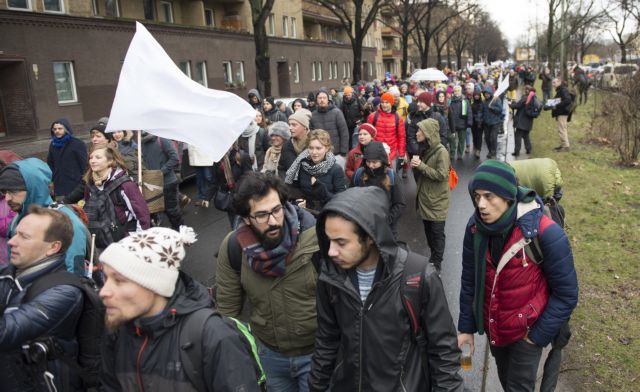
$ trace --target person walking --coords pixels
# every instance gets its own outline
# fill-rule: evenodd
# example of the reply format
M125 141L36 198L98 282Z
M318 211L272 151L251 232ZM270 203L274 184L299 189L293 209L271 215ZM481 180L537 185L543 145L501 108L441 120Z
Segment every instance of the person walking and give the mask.
M504 116L502 98L494 96L494 89L490 86L486 86L483 92L484 98L482 115L485 137L485 141L487 145L488 149L487 159L491 159L496 157L498 144L498 135L503 133L503 128Z
M411 159L411 165L415 170L417 191L416 206L423 223L425 233L430 252L429 262L433 264L437 271L441 270L445 246L445 224L450 202L449 172L451 164L448 151L440 142L439 123L433 119L427 119L418 123L418 130L416 134L416 138L419 144L419 154Z
M322 263L317 285L317 298L318 328L309 379L310 391L350 392L355 391L448 391L463 392L463 381L458 372L460 368L460 352L457 346L455 328L446 300L442 283L437 274L427 274L425 257L405 251L395 242L388 223L388 204L385 192L377 186L352 188L336 196L323 208L316 225ZM402 295L405 289L404 268L415 263L424 267L418 274L423 286L419 296L422 309L417 317L409 316ZM422 345L414 337L414 329L424 339Z
M540 73L539 78L542 82L541 88L543 93L543 103L545 104L549 100L551 96L552 84L552 76L549 67L544 67L543 71Z
M335 106L330 102L329 95L326 91L322 90L316 96L317 109L313 112L310 123L310 128L315 130L318 129L326 131L330 135L331 143L334 147L334 154L341 157L339 164L344 168L346 156L349 150L349 144L350 134L343 113Z
M495 360L501 385L506 392L521 391L534 391L537 372L543 348L558 335L567 322L578 301L578 283L569 241L563 230L543 213L543 203L533 190L518 186L514 169L506 163L488 159L478 167L469 184L469 193L475 209L466 227L463 245L458 345L468 345L474 350L474 333L486 333L491 353ZM536 260L534 252L543 257Z
M480 159L483 141L483 132L484 128L483 119L483 111L484 103L483 105L481 90L479 85L475 85L473 93L473 100L471 104L472 114L473 114L472 133L474 155L476 159Z
M520 151L523 139L525 148L527 154L530 154L532 150L532 144L530 138L530 132L533 126L534 119L531 115L532 111L538 110L539 104L536 97L536 90L527 84L524 88L524 95L516 102L511 102L509 106L511 109L515 110L514 119L515 138L514 145L514 152L511 154L516 157L520 156Z
M271 124L277 121L282 121L286 122L287 118L286 114L280 111L276 106L274 97L270 96L264 99L263 104L263 110L265 117L269 124Z
M269 135L271 142L271 146L266 152L263 166L261 172L267 173L281 177L284 177L285 172L279 171L280 162L282 155L283 145L290 140L291 134L288 123L282 122L276 122L269 127Z
M104 338L101 380L103 391L129 391L133 390L166 392L173 391L260 391L254 366L255 360L240 331L230 326L213 308L214 304L206 288L179 269L186 255L185 247L197 240L192 229L182 225L179 232L164 227L156 227L137 233L107 247L100 257L106 280L99 294L107 310L105 319L108 335ZM194 340L181 343L188 331L197 328L198 333ZM190 366L184 365L185 357L190 359Z
M250 327L258 341L260 359L267 377L267 389L275 391L308 392L308 379L316 329L316 288L318 260L317 256L318 248L314 217L307 211L287 201L286 187L280 178L262 173L248 173L239 181L234 198L234 209L242 220L238 227L227 235L220 245L216 266L217 298L218 308L223 315L240 318L246 300L249 310Z
M406 133L405 124L402 118L397 112L392 109L395 102L395 98L393 94L387 92L382 95L379 107L372 113L368 117L367 122L375 127L377 131L375 140L385 143L390 147L389 159L393 168L396 169L396 159L404 160L406 156Z
M461 161L465 152L466 140L466 130L472 126L473 119L471 106L469 100L462 95L462 90L461 86L457 85L453 89L453 94L449 103L449 112L451 113L452 127L453 134L451 140L451 160L455 159L457 152L457 160Z
M51 143L49 147L47 158L47 163L52 172L52 176L54 194L57 198L66 196L73 192L81 183L82 177L86 169L88 160L86 145L80 140L73 136L71 126L66 118L60 118L52 123L50 128L51 136Z
M291 166L296 159L308 146L308 135L312 113L308 110L304 108L300 108L291 115L288 121L291 138L283 145L281 158L278 165L278 172L284 174Z
M354 174L362 165L363 154L367 147L375 138L377 131L375 127L369 123L365 123L360 125L358 133L358 145L349 152L345 169L345 175L350 182Z
M345 119L349 133L349 135L353 135L358 124L361 123L364 117L364 104L361 98L357 96L352 87L348 86L344 86L342 103L340 107ZM350 138L350 147L354 148L351 142L353 138Z
M213 195L214 180L213 173L213 167L214 161L203 153L201 149L194 145L188 144L187 146L189 162L190 166L195 168L196 177L197 199L194 203L197 206L205 208L209 207L210 200Z
M430 118L438 120L440 140L441 144L446 147L448 144L448 128L446 118L436 111L433 106L433 95L428 92L422 92L416 99L416 111L410 114L410 117L406 135L408 154L412 157L419 154L419 146L416 137L418 130L417 124L424 120Z

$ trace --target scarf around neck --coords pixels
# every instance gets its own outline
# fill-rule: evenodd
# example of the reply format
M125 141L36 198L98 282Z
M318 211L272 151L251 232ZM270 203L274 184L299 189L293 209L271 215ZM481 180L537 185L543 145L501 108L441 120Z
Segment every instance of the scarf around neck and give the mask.
M257 160L255 156L255 150L256 136L260 129L260 127L253 121L243 132L241 136L248 139L248 152L253 161L252 165L253 171L257 170Z
M271 146L267 151L265 155L264 163L263 167L261 171L264 173L268 172L278 175L278 166L281 155L282 145L280 146Z
M479 335L484 333L484 326L483 309L485 293L486 265L486 257L489 245L489 238L497 236L503 236L510 232L516 222L517 216L517 206L519 202L528 203L535 199L535 193L527 188L519 187L517 193L516 200L498 220L490 224L484 223L481 218L477 207L474 213L474 223L477 230L473 237L474 263L475 267L473 309L474 316Z
M316 176L326 174L336 162L336 158L332 152L327 152L324 160L316 164L315 164L308 158L309 154L308 150L304 150L295 160L287 171L285 179L285 183L290 184L298 180L300 168L303 168L310 176Z
M259 241L251 227L243 223L240 226L236 231L236 237L240 246L245 254L250 268L256 272L266 276L275 277L282 277L285 273L287 260L291 257L293 249L297 243L300 232L300 223L301 219L298 215L299 211L290 203L284 203L284 215L283 236L281 242L275 248L269 249L265 249Z
M67 142L71 139L71 135L69 133L65 133L63 137L59 138L58 138L54 136L52 138L52 143L54 147L59 148L60 148L64 147Z

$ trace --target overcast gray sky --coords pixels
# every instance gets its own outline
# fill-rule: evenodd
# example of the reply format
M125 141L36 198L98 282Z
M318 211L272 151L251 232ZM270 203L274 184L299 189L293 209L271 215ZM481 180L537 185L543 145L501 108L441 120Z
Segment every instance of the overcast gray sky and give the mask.
M544 1L536 0L479 0L482 6L499 25L505 37L509 40L510 47L512 50L516 42L522 35L526 33L529 26L533 26L536 18L536 3L538 3L538 21L540 25L545 19L545 14ZM533 36L530 40L533 41Z

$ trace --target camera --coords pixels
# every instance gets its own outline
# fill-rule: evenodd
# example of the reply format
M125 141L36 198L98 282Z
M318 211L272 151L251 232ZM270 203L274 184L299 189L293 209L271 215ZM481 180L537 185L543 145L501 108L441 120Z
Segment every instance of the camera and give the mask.
M40 364L48 360L53 359L55 354L59 352L58 346L54 343L52 339L49 338L47 339L29 342L23 345L22 346L22 353L26 363L29 364Z

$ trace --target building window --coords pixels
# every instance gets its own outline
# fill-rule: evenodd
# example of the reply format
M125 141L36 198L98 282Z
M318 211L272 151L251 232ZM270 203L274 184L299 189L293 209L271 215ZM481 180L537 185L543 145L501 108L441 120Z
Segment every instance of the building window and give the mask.
M30 10L31 10L31 0L8 0L7 3L9 9Z
M334 79L333 78L333 71L332 62L329 62L328 76L328 80Z
M154 12L155 14L154 8L154 4L153 0L143 0L143 4L144 16L146 20L154 20Z
M311 80L314 81L316 80L316 62L313 62L312 65L312 76Z
M290 18L291 22L291 30L290 28L291 34L291 38L297 38L297 33L296 20L295 16Z
M318 81L322 81L323 77L322 72L322 62L318 62L315 64L317 64L316 79Z
M232 63L229 61L223 61L223 76L224 82L226 85L230 85L233 81L232 67Z
M205 61L201 61L196 63L196 76L195 81L202 85L206 87L208 86L207 75L207 70L206 63Z
M179 63L179 67L182 72L190 78L191 78L191 72L190 65L190 61L184 61Z
M300 81L300 75L299 62L296 62L294 65L294 83L299 83Z
M204 11L205 21L205 25L211 27L215 27L215 15L213 10L211 9L205 9Z
M352 69L351 62L347 62L347 76L350 77L352 76Z
M235 78L236 82L243 85L245 81L244 67L244 63L241 61L237 62L236 63L236 71Z
M73 65L72 62L53 62L54 80L59 104L71 103L78 102L77 97L76 88Z
M105 0L105 15L111 17L118 17L120 16L119 9L119 5L118 0Z
M334 79L338 79L338 62L334 62L333 65L333 71Z
M282 31L283 37L288 37L289 23L289 17L287 16L283 16L282 26L283 32Z
M370 79L374 79L373 76L373 65L370 61L368 64L368 78Z
M274 36L275 34L275 17L273 13L269 15L267 22L267 35L270 36Z
M63 5L63 1L61 0L43 0L43 8L45 12L50 12L63 13L64 11Z
M347 70L347 64L345 61L343 64L343 70L342 74L343 76L343 80L345 77L346 79L348 75Z
M172 3L168 1L161 1L160 4L160 21L163 22L170 23L174 23L173 12L172 7Z

